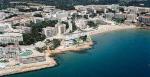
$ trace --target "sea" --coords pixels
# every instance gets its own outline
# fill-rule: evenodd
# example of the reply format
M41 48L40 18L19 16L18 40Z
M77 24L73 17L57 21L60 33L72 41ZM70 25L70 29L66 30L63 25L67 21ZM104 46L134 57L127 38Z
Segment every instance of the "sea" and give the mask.
M18 74L17 74L6 76L4 77L150 77L150 30L132 29L128 29L130 30L124 30L109 32L92 36L92 38L95 42L95 44L92 49L85 50L78 52L67 52L64 54L57 55L56 59L58 63L59 64L55 67L51 68L47 68L40 70L29 72Z

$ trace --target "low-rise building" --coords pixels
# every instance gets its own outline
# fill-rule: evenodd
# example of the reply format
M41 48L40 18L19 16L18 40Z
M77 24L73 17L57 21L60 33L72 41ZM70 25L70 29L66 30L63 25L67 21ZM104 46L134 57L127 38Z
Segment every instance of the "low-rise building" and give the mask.
M31 31L31 27L21 26L17 26L15 27L17 28L12 31L15 32L15 30L18 30L20 34L21 33L30 33Z
M19 53L20 51L18 46L8 46L4 47L0 47L0 59L8 59L6 60L13 58L13 59L17 59L19 55Z
M7 23L0 23L0 32L3 32L12 31L12 27L11 24Z
M23 41L23 37L22 34L18 33L2 33L4 34L0 34L0 43L4 44L13 43L17 43L21 41Z
M34 17L34 21L32 22L36 23L44 21L46 19L39 17Z
M126 19L131 21L136 22L137 20L137 14L127 14L126 17Z
M87 21L84 19L77 19L75 22L76 26L80 28L81 29L85 29L89 26L87 26Z
M2 20L9 16L9 14L2 12L0 12L0 20Z
M114 13L105 13L104 17L109 20L112 20L114 16Z
M121 13L116 13L114 16L114 18L118 18L125 19L125 14Z
M139 19L139 22L146 25L150 25L150 16L139 16L138 21Z
M43 6L43 11L45 12L49 12L57 8L54 6Z
M63 10L64 11L60 11L56 12L56 17L57 19L61 19L63 21L67 20L67 19L69 15L69 13L68 12Z

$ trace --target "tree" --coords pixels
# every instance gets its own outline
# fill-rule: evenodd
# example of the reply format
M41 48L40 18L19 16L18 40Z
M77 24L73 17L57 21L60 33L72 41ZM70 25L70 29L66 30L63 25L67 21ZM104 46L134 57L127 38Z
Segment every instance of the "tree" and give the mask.
M66 29L70 28L69 27L69 26L68 22L62 21L63 22L61 23L66 25Z
M54 39L52 40L46 40L45 42L48 47L52 50L53 50L59 46L60 46L60 42L62 42L58 39Z
M81 36L80 39L84 41L88 40L87 39L87 35L83 36Z
M119 8L119 11L123 13L124 12L124 8Z
M44 17L40 14L36 14L33 16L38 17Z
M125 19L121 18L114 18L113 20L117 23L124 23Z
M87 24L88 26L89 24L89 27L97 28L99 26L97 24L92 21L88 21Z
M77 30L77 27L74 21L71 21L72 25L72 28L73 32Z

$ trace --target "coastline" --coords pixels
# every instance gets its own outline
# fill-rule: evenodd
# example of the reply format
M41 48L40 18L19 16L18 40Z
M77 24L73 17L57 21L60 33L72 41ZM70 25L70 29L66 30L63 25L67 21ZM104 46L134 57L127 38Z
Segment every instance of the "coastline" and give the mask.
M89 31L89 35L95 35L109 32L114 31L122 30L127 29L131 29L138 28L134 25L129 25L131 26L123 25L119 26L121 25L110 25L112 26L108 25L102 25L100 26L99 26L97 30L91 31ZM74 52L79 51L86 49L92 48L93 43L94 45L93 41L89 41L84 43L83 44L70 46L68 47L60 47L54 50L56 52L52 52L52 54L55 53L53 54L58 54L63 53L67 51L76 51Z
M47 56L47 60L43 62L36 63L26 64L19 66L14 66L3 69L0 70L0 76L2 76L14 74L26 72L37 70L43 69L44 68L53 67L58 64L56 62L53 58L48 58Z
M0 76L2 76L7 75L20 73L27 72L31 71L38 70L45 68L53 67L58 64L56 62L53 58L50 58L49 55L53 53L51 52L50 51L48 55L47 53L46 60L47 61L36 63L27 64L19 66L14 66L3 69L0 70ZM132 29L137 27L133 25L134 26L122 26L116 25L112 26L106 25L102 25L100 26L99 26L97 30L89 31L90 36L91 35L95 35L108 32L120 30L127 29ZM67 47L63 48L65 47L60 47L54 50L56 52L52 52L56 54L62 53L68 51L76 51L74 52L79 51L86 49L92 48L93 42L94 41L87 41L89 42L85 42L81 44L77 45L75 45Z
M99 26L97 30L93 31L89 31L91 32L88 34L93 35L95 35L108 32L122 30L127 29L131 29L138 28L134 25L129 25L131 26L123 25L110 25L112 26L106 25L102 25L100 26Z

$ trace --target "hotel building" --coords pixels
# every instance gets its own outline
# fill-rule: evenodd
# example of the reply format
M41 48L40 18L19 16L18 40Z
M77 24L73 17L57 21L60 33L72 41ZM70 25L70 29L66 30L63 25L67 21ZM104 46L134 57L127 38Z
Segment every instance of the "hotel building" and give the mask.
M13 43L18 43L19 41L23 41L23 37L22 34L18 33L3 33L5 34L0 34L0 43L4 44Z

